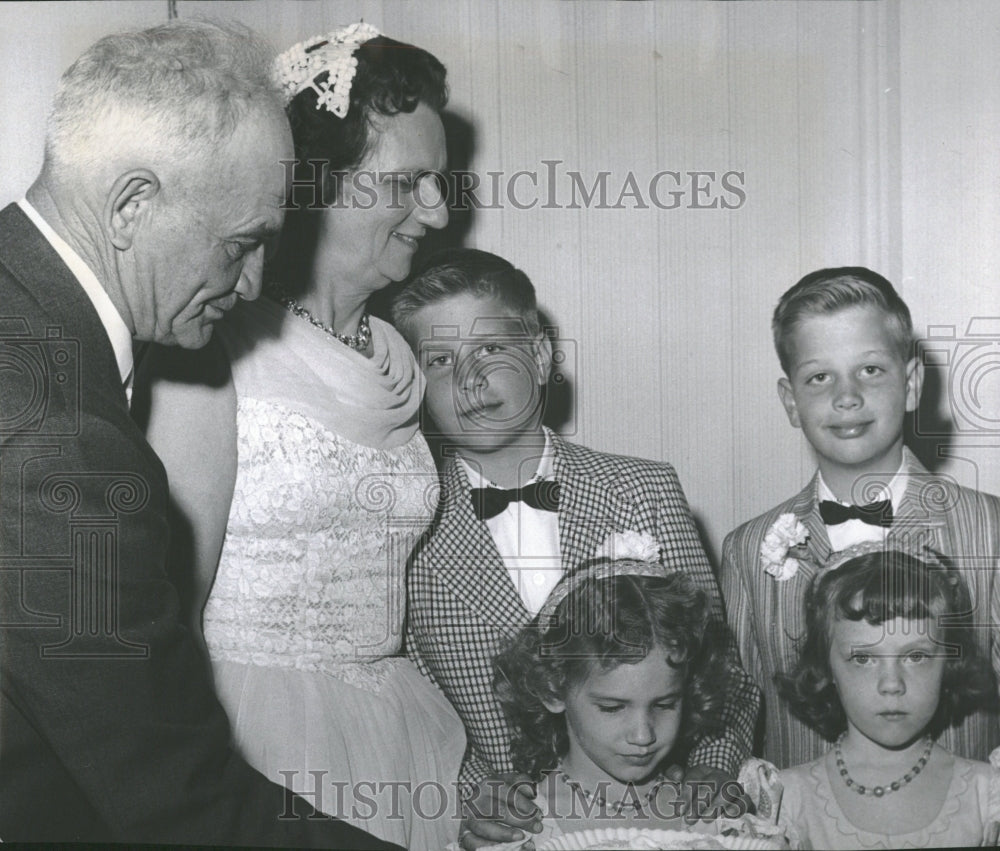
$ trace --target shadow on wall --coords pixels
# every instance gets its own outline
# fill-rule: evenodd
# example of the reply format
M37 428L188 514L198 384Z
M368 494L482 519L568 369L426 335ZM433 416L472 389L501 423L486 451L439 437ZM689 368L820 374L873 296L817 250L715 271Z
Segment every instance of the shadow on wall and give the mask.
M553 355L552 365L545 391L543 423L554 431L571 439L575 436L575 428L569 428L570 424L575 424L578 420L574 411L575 397L572 381L572 376L575 365L575 344L559 336L559 325L545 309L539 308L540 322L552 345Z
M430 255L439 250L464 246L472 226L473 205L465 205L468 209L454 209L456 179L455 172L468 172L475 150L475 129L473 123L462 115L446 110L441 116L445 131L448 156L448 173L443 175L447 193L446 202L449 206L449 223L441 230L429 230L421 240L411 268L415 271L423 267ZM389 322L390 307L392 299L405 282L398 282L373 295L368 304L371 313Z
M948 383L948 371L941 366L929 363L925 357L925 371L922 395L917 410L907 416L904 428L904 442L931 473L939 472L949 456L955 434L955 425L950 416L942 413L942 402L946 397L950 403L943 408L950 413L955 402L950 396L951 389Z
M472 225L473 209L471 204L456 204L457 173L468 172L473 161L475 150L475 129L471 120L457 113L446 111L441 115L445 130L448 158L448 172L445 182L447 191L446 202L449 207L449 222L445 228L427 233L421 241L421 247L415 260L415 267L419 267L426 256L440 249L464 246Z

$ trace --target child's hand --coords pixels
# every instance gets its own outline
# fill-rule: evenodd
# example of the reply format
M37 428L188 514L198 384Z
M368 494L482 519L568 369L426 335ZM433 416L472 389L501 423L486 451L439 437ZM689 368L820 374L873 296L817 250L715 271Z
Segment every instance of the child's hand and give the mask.
M492 776L475 786L474 794L463 803L464 816L459 836L459 844L464 851L470 851L488 845L518 841L526 838L526 831L538 834L541 830L541 813L533 802L535 792L534 785L526 775L512 773Z
M681 801L679 812L690 825L700 820L711 821L723 816L730 818L738 818L753 810L751 803L735 778L727 772L704 765L689 766L686 771L682 766L673 765L666 772L667 778L680 785Z

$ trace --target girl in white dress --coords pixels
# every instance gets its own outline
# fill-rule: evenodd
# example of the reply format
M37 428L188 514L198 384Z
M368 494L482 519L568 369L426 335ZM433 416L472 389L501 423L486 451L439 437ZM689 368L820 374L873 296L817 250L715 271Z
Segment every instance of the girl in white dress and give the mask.
M865 546L853 551L818 576L806 599L807 630L796 669L780 679L781 693L801 718L835 744L823 758L778 773L783 792L778 819L793 840L808 848L880 848L977 846L996 843L1000 814L1000 772L990 764L962 759L934 743L935 736L975 707L996 697L991 669L978 652L972 633L974 608L959 572L944 565L930 566L912 555Z
M447 699L400 654L404 616L406 558L433 515L437 497L436 471L418 425L420 381L410 349L392 327L367 313L370 295L407 276L420 237L448 222L439 187L428 175L445 168L445 137L439 113L447 98L444 67L426 51L379 36L369 25L357 24L292 47L277 62L277 79L285 92L297 159L281 252L267 272L264 298L236 307L211 346L190 359L155 355L149 438L163 459L198 571L193 596L220 697L244 757L268 777L306 795L317 808L363 827L380 837L418 851L443 848L457 833L455 782L465 745L463 727ZM235 246L234 252L259 250L260 246Z

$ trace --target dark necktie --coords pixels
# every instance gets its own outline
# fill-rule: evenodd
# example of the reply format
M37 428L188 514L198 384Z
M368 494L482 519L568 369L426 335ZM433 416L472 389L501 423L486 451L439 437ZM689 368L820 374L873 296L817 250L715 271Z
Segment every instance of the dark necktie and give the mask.
M560 487L557 481L537 481L517 489L504 489L489 487L471 489L470 495L474 512L479 520L488 520L502 513L511 502L521 501L532 508L548 511L558 511L560 497Z
M819 503L819 510L821 517L826 525L838 525L852 519L857 519L872 526L891 527L893 520L893 511L891 501L887 499L870 503L863 506L846 506L834 501L824 500Z

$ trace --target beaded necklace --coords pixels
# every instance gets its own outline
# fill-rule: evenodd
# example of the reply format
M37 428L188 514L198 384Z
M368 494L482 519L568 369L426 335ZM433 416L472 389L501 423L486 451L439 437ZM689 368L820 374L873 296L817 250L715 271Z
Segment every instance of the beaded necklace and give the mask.
M847 787L862 795L871 795L875 797L881 797L887 793L896 792L914 780L921 772L928 762L934 743L930 737L926 737L926 746L921 757L915 765L900 778L886 785L877 785L870 787L857 783L850 776L842 755L842 744L845 734L842 733L835 743L835 752L836 764Z
M369 319L369 315L366 311L360 319L357 332L351 336L338 333L330 326L315 318L310 312L295 299L279 288L271 286L270 291L278 302L294 315L307 321L314 326L335 338L348 347L357 351L362 352L367 349L371 341L371 331Z
M627 796L621 800L609 804L601 791L592 792L583 787L579 782L569 777L560 766L557 770L562 782L582 795L588 807L597 807L603 812L610 806L613 810L613 815L618 816L630 811L636 815L642 815L646 806L650 805L662 786L668 781L661 774L646 793L640 797L637 793L631 798ZM634 786L630 782L625 788L634 790Z

